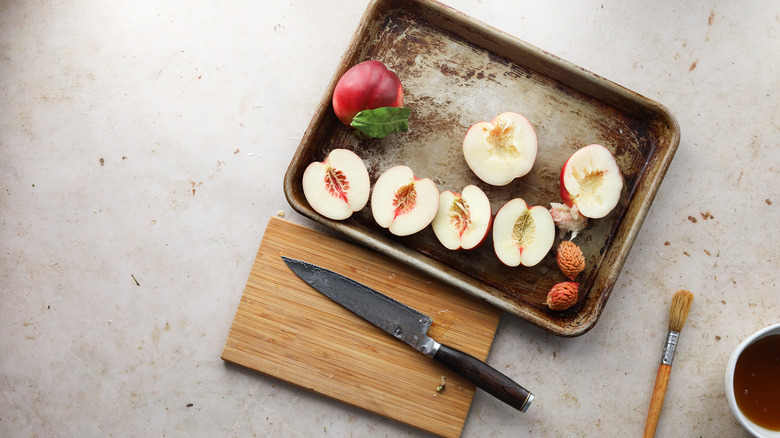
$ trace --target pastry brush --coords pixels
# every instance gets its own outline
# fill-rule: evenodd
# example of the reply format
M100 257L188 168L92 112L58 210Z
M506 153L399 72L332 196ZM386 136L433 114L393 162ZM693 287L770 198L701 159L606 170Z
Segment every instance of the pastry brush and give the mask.
M679 290L674 296L671 304L669 328L662 358L658 369L645 425L643 438L650 438L654 436L663 404L670 377L672 363L679 337L687 318L693 298L693 294L686 290Z

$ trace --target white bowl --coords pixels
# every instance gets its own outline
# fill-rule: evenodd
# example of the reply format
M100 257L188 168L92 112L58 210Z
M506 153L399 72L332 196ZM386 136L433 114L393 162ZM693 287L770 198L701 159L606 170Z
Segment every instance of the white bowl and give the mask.
M780 324L776 324L758 331L753 334L740 343L733 351L727 363L725 375L725 387L727 397L731 410L743 427L756 437L761 438L780 438L780 431L775 431L769 430L757 425L747 418L739 409L736 402L733 385L735 368L738 357L746 347L762 337L774 334L780 334Z

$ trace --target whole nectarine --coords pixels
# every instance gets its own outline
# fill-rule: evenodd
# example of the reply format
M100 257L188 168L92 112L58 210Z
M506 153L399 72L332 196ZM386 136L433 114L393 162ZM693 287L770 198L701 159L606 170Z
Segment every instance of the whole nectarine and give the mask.
M386 107L402 107L404 96L402 85L398 76L381 62L374 60L368 60L351 67L339 80L334 90L332 102L335 114L343 124L350 126L356 114L364 110L369 110Z

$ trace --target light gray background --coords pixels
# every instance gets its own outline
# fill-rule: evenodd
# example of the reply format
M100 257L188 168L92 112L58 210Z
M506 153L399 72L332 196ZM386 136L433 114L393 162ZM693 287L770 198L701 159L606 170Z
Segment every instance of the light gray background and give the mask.
M282 176L367 4L366 0L225 2L89 1L0 1L0 436L356 436L425 436L421 432L260 375L224 365L219 356L268 218L283 210L289 220L311 224L290 209L282 193ZM780 320L778 225L780 221L779 173L780 5L775 1L452 1L448 5L665 105L677 116L683 133L679 148L598 325L582 337L562 340L516 318L503 316L488 362L534 390L538 400L527 414L519 414L478 391L464 430L463 437L544 436L554 437L638 436L641 432L667 326L670 299L678 288L688 288L697 295L680 343L658 436L694 437L747 436L727 409L722 373L730 351L748 334Z

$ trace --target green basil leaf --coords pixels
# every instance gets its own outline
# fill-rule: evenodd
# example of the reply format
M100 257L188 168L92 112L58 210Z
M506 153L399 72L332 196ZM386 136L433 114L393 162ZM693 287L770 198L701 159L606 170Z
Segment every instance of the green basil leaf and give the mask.
M355 115L351 124L359 133L362 138L383 138L393 132L408 131L408 119L410 112L410 108L398 107L384 107L374 109L361 111Z

